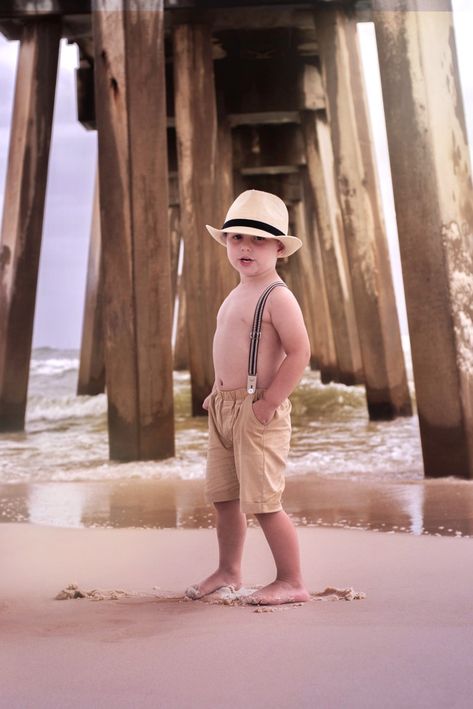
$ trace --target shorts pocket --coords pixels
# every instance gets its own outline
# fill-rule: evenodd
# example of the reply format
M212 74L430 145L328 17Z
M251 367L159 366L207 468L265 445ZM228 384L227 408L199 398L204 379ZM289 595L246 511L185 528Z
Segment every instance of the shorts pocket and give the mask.
M256 403L249 399L250 416L255 424L256 423L259 426L264 428L264 427L269 424L265 424L258 419L253 409L253 403Z
M267 424L262 423L257 417L254 411L253 406L255 402L250 400L249 404L251 412L251 418L260 426L264 428L270 427L274 423L279 419L283 418L291 413L292 405L289 399L284 400L276 409L272 418Z

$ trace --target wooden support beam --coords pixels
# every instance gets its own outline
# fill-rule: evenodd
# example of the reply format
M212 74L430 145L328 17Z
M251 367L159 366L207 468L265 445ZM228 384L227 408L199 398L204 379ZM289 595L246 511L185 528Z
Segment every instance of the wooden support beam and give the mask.
M406 374L386 237L376 178L375 162L366 107L355 21L342 11L328 9L317 14L319 42L328 113L332 131L333 147L352 282L356 316L359 332L369 415L371 419L391 419L399 415L410 415L412 411Z
M81 51L80 54L79 67L75 69L77 112L78 121L88 130L96 130L95 100L94 79L94 69L93 62L88 59Z
M301 307L308 332L311 345L311 368L320 370L321 382L326 383L336 380L338 371L331 324L327 305L326 286L321 260L315 221L310 211L310 206L306 202L300 201L289 208L292 213L294 228L294 233L302 239L304 246L288 259L291 278L292 287Z
M324 98L321 94L321 88L315 77L314 67L301 59L296 55L289 55L285 58L267 59L224 59L215 62L215 76L217 89L224 98L225 109L230 118L248 114L270 113L283 115L298 110L313 110L324 107Z
M308 51L310 42L313 58L317 55L315 24L314 17L311 18L313 28L304 30L293 27L261 26L255 28L254 21L255 9L245 13L240 7L239 12L234 13L234 18L238 23L239 27L232 27L225 30L221 28L222 20L226 14L224 9L210 14L208 24L212 27L213 37L213 55L216 60L224 59L251 60L257 59L263 61L273 60L277 58L287 60L288 56L298 56L301 42L304 43L304 52ZM267 7L262 13L261 9L257 14L269 16L269 23L278 15L278 10L273 6L269 13ZM247 21L246 25L240 24L244 14Z
M218 195L218 207L222 221L223 221L228 208L235 198L233 178L234 169L233 146L233 134L231 126L220 101L220 102L218 113L218 161L220 166L219 177L217 181ZM237 285L239 278L237 273L234 269L230 269L225 258L225 271L232 274L234 285Z
M203 25L182 25L174 28L174 71L175 105L181 221L184 244L184 273L186 293L187 320L192 391L192 415L203 415L202 402L211 390L214 380L212 357L212 345L218 308L231 287L233 273L226 256L226 251L211 238L205 228L205 224L219 225L223 220L228 205L220 204L221 185L231 179L231 167L219 153L216 97L213 74L212 45L210 28ZM228 179L223 176L225 170L230 172Z
M174 428L172 374L170 244L168 224L168 195L164 73L163 0L135 0L132 10L123 0L97 0L94 15L96 101L99 153L100 195L104 277L105 352L110 454L113 459L125 460L165 458L174 455Z
M233 129L233 158L234 168L248 174L250 169L255 174L260 174L271 171L275 173L280 172L290 172L292 167L296 172L299 166L305 164L305 154L303 137L300 126L295 124L240 126Z
M316 339L319 344L317 350L317 368L321 374L321 382L341 381L340 371L334 337L333 327L328 298L328 284L321 253L321 238L317 221L313 194L308 188L307 167L300 167L303 211L307 244L310 249L313 273L312 277L314 282L310 306L316 334Z
M179 303L177 328L174 355L174 369L178 371L189 370L189 347L187 331L187 317L186 294L182 274L179 280L178 285Z
M288 205L289 219L289 233L295 235L303 241L303 247L287 259L287 270L290 275L288 284L296 297L301 308L308 333L311 347L311 356L315 358L316 353L319 349L312 314L311 302L313 301L313 288L315 281L315 275L313 271L312 254L307 238L303 211L303 205L301 201Z
M24 426L38 271L42 231L57 70L59 44L61 29L60 22L52 20L29 24L25 27L20 46L18 61L7 172L0 255L1 272L0 289L0 431L22 430Z
M236 172L234 177L236 184L235 188L236 194L247 189L255 189L275 193L288 204L295 203L303 199L300 177L298 173L294 173L275 175L262 174L248 175L242 175Z
M439 11L416 11L416 4L399 0L396 12L385 2L375 0L373 18L375 22L400 246L423 455L426 475L435 477L453 475L473 479L473 193L467 136L459 76L451 5L448 0L439 0Z
M105 392L105 366L103 320L103 283L100 223L99 182L97 173L94 193L91 231L89 251L85 303L84 311L77 392L78 395L95 395Z
M222 21L228 26L234 26L236 21L242 28L250 23L256 27L268 26L266 27L290 26L313 27L313 21L308 10L300 10L301 0L274 0L269 4L274 6L274 18L266 9L261 8L261 0L245 0L244 8L241 8L241 0L164 0L162 9L171 10L176 14L180 11L198 11L203 13L212 8L222 16ZM0 16L12 16L16 17L57 14L71 14L90 13L94 6L94 0L27 0L2 0ZM354 0L322 0L322 7L328 2L336 2L340 4L350 4ZM114 8L120 7L115 3ZM150 10L153 5L149 4Z
M0 12L0 17L29 18L38 18L38 16L48 17L50 20L52 15L83 14L87 14L91 12L92 0L29 0L26 2L23 0L2 0Z
M291 8L291 2L273 4L269 13L267 4L262 5L256 0L252 8L248 0L242 5L241 0L237 0L233 3L224 0L219 3L208 0L202 0L206 8L198 7L198 2L183 2L183 0L167 0L166 5L173 5L175 11L166 13L167 22L171 25L187 23L192 15L187 9L187 15L179 8L186 7L194 7L194 14L197 10L201 21L205 21L217 31L252 30L287 28L308 32L312 32L315 26L314 17L311 7L302 8L299 1Z
M301 124L306 146L307 170L304 170L303 181L306 203L312 204L320 242L319 246L325 279L327 299L338 365L337 381L349 385L363 382L363 371L351 282L340 207L338 202L334 171L333 156L328 124L324 112L302 112L301 117Z
M233 112L226 114L230 126L268 124L297 123L299 119L297 110L290 103L290 99L296 97L296 106L310 110L324 107L324 97L321 92L320 75L315 66L296 58L292 60L295 73L293 78L289 75L288 86L271 89L267 81L275 82L271 68L264 71L259 70L256 76L257 85L253 88L247 89L246 95L242 97L233 96L229 87L220 92L222 108L225 112L225 94ZM76 87L78 119L88 130L96 128L93 86L93 63L83 52L79 67L76 71ZM173 64L167 61L166 68L166 87L167 125L170 132L174 130L175 124L174 105L175 107ZM170 163L169 170L173 171L173 143L169 142ZM268 95L264 102L260 95L263 84L267 85L264 92ZM281 62L272 64L276 77ZM223 85L226 86L225 70L220 69ZM216 62L216 66L223 67L222 62ZM258 60L256 66L266 63ZM234 61L230 64L238 66L239 62ZM244 82L246 77L240 77L239 81ZM253 92L253 96L247 94Z

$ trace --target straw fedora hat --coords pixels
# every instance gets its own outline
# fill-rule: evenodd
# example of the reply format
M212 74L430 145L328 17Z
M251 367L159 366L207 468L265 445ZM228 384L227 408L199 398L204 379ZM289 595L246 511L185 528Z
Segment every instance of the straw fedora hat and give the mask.
M284 250L279 254L279 258L291 255L302 246L302 242L299 238L287 234L288 228L288 211L284 202L274 194L252 189L241 193L235 200L228 211L225 221L220 230L206 224L207 230L216 241L225 246L226 242L225 235L230 233L247 234L272 239L276 239L284 245Z

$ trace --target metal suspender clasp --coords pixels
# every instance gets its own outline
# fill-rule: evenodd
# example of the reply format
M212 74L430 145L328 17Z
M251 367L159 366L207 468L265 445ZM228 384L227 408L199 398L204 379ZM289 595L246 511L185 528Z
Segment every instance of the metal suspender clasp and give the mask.
M254 394L256 391L256 379L257 379L256 375L248 375L247 382L247 390L248 394Z

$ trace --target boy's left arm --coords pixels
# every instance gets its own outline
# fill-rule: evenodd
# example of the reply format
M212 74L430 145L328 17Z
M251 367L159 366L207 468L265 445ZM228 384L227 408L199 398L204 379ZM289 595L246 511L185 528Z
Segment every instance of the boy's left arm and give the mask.
M277 408L292 392L299 382L310 359L310 343L300 307L292 292L285 288L277 288L271 295L270 302L268 302L271 320L279 336L286 355L273 381L264 394L262 399L257 400L253 405L255 414L262 423L268 423L272 418Z

